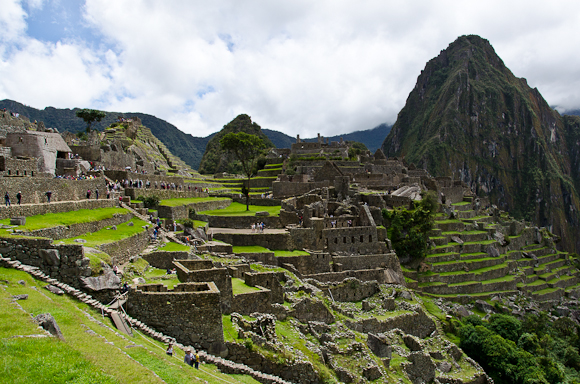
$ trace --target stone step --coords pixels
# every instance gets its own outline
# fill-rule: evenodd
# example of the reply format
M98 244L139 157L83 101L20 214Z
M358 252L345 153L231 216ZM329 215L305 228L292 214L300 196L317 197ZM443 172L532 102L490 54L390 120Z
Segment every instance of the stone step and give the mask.
M459 261L460 259L460 254L456 252L448 252L450 253L431 254L426 257L425 260L426 263L435 263L453 261Z
M517 283L515 277L511 278L513 279L498 281L479 282L471 281L455 284L445 284L429 285L421 287L424 292L441 295L458 295L493 292L500 291L508 291L517 290Z
M547 289L540 291L539 291L532 293L532 298L535 300L539 301L558 300L564 295L564 289L560 288L547 288Z
M580 278L576 276L561 276L563 277L552 279L554 280L548 281L548 286L551 288L566 288L570 286L574 286L580 282Z
M444 236L439 236L437 237L430 237L429 239L437 246L445 245L448 244L449 240L448 237Z
M476 212L472 210L467 210L463 211L456 211L456 214L459 219L470 219L476 216Z
M432 248L427 251L428 255L435 254L441 254L453 252L455 253L459 253L460 249L459 244L455 243L449 243L444 245L443 245Z
M438 281L448 284L453 284L467 282L467 281L482 282L506 276L510 270L510 266L505 263L487 268L482 268L478 270L471 270L473 271L458 274L454 272L448 273L443 273L438 276Z
M467 271L479 269L496 265L500 264L505 262L505 257L493 258L492 256L487 258L464 261L452 261L439 263L435 263L431 264L431 271L435 273L449 272L460 271Z
M525 284L525 289L531 292L539 291L544 289L549 288L547 282L543 280L539 279L529 284Z
M554 249L547 247L537 247L535 248L522 250L528 254L532 254L539 258L540 258L547 255L557 255L557 253Z
M472 211L472 203L462 202L460 203L456 203L451 205L451 207L454 211L459 212L468 211Z
M443 220L439 221L435 221L434 226L444 232L455 231L464 231L465 229L465 225L462 221L458 220Z

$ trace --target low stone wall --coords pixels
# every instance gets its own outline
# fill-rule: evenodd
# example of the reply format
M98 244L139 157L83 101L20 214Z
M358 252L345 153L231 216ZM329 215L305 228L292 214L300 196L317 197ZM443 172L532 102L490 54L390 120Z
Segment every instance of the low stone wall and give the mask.
M142 255L142 258L148 262L153 267L167 270L173 268L173 260L179 260L188 259L189 255L189 252L183 251L170 252L164 251L156 251L148 253Z
M138 286L130 291L126 305L127 311L129 315L138 319L149 326L176 339L180 343L187 345L192 345L198 348L208 349L216 343L223 343L223 331L220 305L220 293L215 284L211 282L205 283L189 283L176 285L173 291L168 290L161 284L156 284L157 291L149 288L151 286Z
M251 261L259 262L265 265L278 266L278 261L275 256L274 252L264 252L260 253L237 253L237 255Z
M329 252L334 252L345 251L353 253L383 254L386 250L386 246L384 242L379 242L376 227L372 226L359 226L355 227L346 227L326 229L322 231L326 246Z
M46 237L57 240L58 239L69 238L79 236L86 233L98 231L106 227L123 223L129 221L133 216L132 212L125 214L116 214L110 218L92 222L72 224L69 226L60 226L41 229L24 233L22 235L40 237Z
M264 313L268 313L271 311L272 299L271 291L267 289L262 289L258 291L237 294L233 298L231 312L236 312L242 315L249 315L255 312Z
M282 228L280 218L273 216L217 216L201 215L197 214L192 217L194 219L208 222L210 227L221 228L249 229L253 223L264 222L266 228Z
M269 233L253 233L249 234L231 233L215 233L213 236L214 238L234 246L261 246L273 250L293 250L292 245L292 239L288 233L279 233L275 234Z
M19 205L4 206L6 205L0 205L0 219L22 216L26 217L51 213L68 212L83 209L93 209L113 207L118 206L118 201L111 199L100 199L98 200L89 200L69 201L45 203ZM14 194L12 199L15 200L15 194Z
M12 202L16 204L16 195L20 190L22 193L22 204L36 204L48 202L45 194L48 190L52 192L51 203L59 201L74 201L86 199L86 193L89 188L93 192L92 197L95 198L95 189L99 189L101 198L106 196L106 183L104 177L99 177L94 179L80 180L74 180L51 178L33 177L11 178L0 178L0 191L9 193Z
M287 381L294 383L305 383L316 384L321 383L318 374L310 362L301 360L293 364L279 364L270 360L258 353L249 351L245 345L230 342L226 342L228 352L226 359L239 363L244 364L258 371L277 376Z
M36 267L51 277L79 289L83 287L79 277L87 277L91 275L90 260L84 256L83 246L79 245L54 245L51 239L34 239L4 237L0 239L0 253L4 257L19 261L24 264Z
M228 207L231 203L231 199L225 199L223 200L209 201L205 202L193 203L185 205L175 206L166 206L160 205L158 208L158 213L159 217L164 218L168 218L173 220L182 219L186 219L190 217L189 211L192 209L196 212L219 209L223 209ZM207 221L207 220L200 219L200 220Z
M130 197L132 200L136 200L140 196L146 197L157 196L161 200L167 199L180 198L205 197L210 196L206 193L202 192L200 188L196 191L193 186L190 190L186 184L183 190L173 190L149 188L125 188L125 195Z
M132 236L119 241L100 245L96 247L111 256L114 264L122 264L127 262L131 257L139 254L148 246L153 229L149 228L148 230L144 230Z
M157 180L158 186L161 182L168 183L173 183L176 185L184 185L184 178L180 177L150 174L144 174L134 173L122 170L107 170L103 173L110 179L119 181L124 180L134 180L138 179L143 181L145 183L148 179L153 186Z
M265 206L277 206L281 205L281 200L279 199L257 198L250 197L250 205ZM233 199L234 201L244 205L246 205L246 201L245 197L234 196Z
M333 256L332 259L334 266L334 272L340 272L346 270L359 270L363 269L386 268L391 267L394 262L394 258L396 258L396 254L392 253L387 254L372 255L352 256Z

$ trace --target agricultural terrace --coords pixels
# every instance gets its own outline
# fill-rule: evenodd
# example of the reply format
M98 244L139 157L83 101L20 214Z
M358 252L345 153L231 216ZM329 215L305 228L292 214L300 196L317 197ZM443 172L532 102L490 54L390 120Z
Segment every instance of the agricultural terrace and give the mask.
M58 226L66 226L74 224L98 221L111 218L116 215L121 215L129 213L128 209L111 207L113 208L83 209L76 211L57 213L49 213L41 215L30 216L26 218L26 224L18 227L20 229L30 231L46 228L50 228ZM0 224L5 225L10 225L10 219L0 220Z
M185 205L199 203L215 201L226 201L232 199L227 198L205 197L199 197L197 198L178 198L162 200L160 201L159 205L173 207Z
M265 206L249 205L249 211L246 210L246 205L235 202L232 202L230 206L226 208L222 209L203 211L197 213L201 215L216 216L255 216L257 212L268 212L270 216L279 216L280 212L281 206Z
M66 244L77 244L76 239L83 239L87 241L82 245L90 247L119 241L145 231L143 227L151 224L135 217L128 222L117 225L115 231L109 227L96 232L84 234L84 235L73 238L61 240ZM133 222L132 226L128 225Z

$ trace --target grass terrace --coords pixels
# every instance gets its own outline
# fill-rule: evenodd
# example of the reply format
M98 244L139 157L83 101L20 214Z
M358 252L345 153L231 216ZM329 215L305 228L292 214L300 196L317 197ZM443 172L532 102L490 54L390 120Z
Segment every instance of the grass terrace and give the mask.
M308 252L300 250L287 251L285 250L275 250L274 253L276 257L282 257L301 256L306 256L310 255Z
M67 226L73 224L92 222L111 218L115 215L122 215L130 212L126 209L122 208L110 207L112 208L85 209L74 211L58 213L49 213L41 215L30 216L26 218L26 224L17 228L19 229L31 231L45 228L49 228L59 226ZM10 219L0 220L0 224L6 225L10 225Z
M6 281L5 288L0 289L0 300L5 304L0 311L0 355L2 359L2 383L121 383L134 384L163 383L176 384L189 382L198 383L210 382L258 384L253 378L243 375L227 375L220 372L212 364L201 364L198 371L183 363L184 352L176 348L172 357L165 354L166 345L136 331L133 338L124 337L116 331L111 321L87 305L66 295L58 296L42 289L47 284L36 280L26 273L11 269L0 268L0 279ZM52 313L65 339L61 341L52 337L16 337L43 333L32 320L31 314ZM28 299L19 301L22 310L9 302L11 295L28 294ZM26 286L16 283L20 280L25 280Z
M226 198L204 197L197 198L178 198L162 200L160 201L159 205L172 207L198 203L214 201L226 201L232 199Z
M246 212L246 205L235 202L232 202L227 208L221 209L198 212L198 214L204 215L215 216L254 216L258 212L266 211L269 212L270 216L279 216L281 206L261 206L251 205L249 206L250 210Z
M158 246L156 250L158 251L173 252L184 252L182 251L189 252L191 248L192 247L184 245L172 242L167 242L169 243L164 243Z
M255 287L250 286L245 283L244 280L237 278L233 278L231 279L232 283L232 289L233 295L258 291L260 291L260 289Z
M234 255L235 254L242 253L259 253L272 252L267 248L259 246L234 246L232 247Z
M135 217L128 222L117 225L117 230L108 229L106 228L93 233L89 233L76 237L62 240L63 243L68 244L80 244L74 241L76 239L83 239L87 241L81 245L91 247L114 242L119 241L145 231L145 229L141 226L149 225L151 224ZM133 226L128 225L129 222L133 222Z

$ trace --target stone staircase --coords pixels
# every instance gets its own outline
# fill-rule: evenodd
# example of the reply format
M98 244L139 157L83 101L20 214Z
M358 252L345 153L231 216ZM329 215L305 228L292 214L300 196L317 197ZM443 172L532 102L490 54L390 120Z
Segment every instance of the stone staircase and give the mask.
M134 330L138 330L152 338L165 343L173 343L175 347L185 350L187 348L193 348L176 342L173 338L156 331L140 321L127 315L124 311L120 311L110 308L87 294L77 289L52 278L35 267L23 264L21 262L0 256L0 266L8 268L14 268L28 273L35 278L57 287L64 291L65 293L94 308L110 316L113 312L121 318ZM249 375L259 382L265 384L277 383L278 384L292 384L276 376L257 371L243 364L236 363L210 354L204 351L199 351L199 355L201 360L207 363L216 365L221 372L228 374L236 374Z

